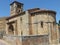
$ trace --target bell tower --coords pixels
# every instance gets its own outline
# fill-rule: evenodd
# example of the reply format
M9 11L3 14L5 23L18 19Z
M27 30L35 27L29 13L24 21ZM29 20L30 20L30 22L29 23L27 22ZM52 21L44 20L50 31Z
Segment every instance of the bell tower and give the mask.
M22 12L23 12L23 3L22 3L15 1L11 3L10 6L10 14L11 16L16 15L17 15Z

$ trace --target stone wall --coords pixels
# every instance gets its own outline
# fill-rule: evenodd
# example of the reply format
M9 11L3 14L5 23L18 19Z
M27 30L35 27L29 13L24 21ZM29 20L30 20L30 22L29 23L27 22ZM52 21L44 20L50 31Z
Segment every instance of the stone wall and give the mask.
M0 35L5 34L6 32L6 18L8 17L0 17ZM0 37L1 37L2 36L0 36Z
M49 44L49 40L47 39L49 39L47 35L38 35L40 36L36 35L38 36L27 36L23 37L22 42L23 45L48 45ZM26 44L26 42L27 42L27 43Z
M5 30L6 26L6 17L2 17L1 19L0 17L0 31L3 30Z
M39 34L39 35L49 34L49 30L52 30L52 27L51 27L53 24L53 22L56 23L56 19L55 19L56 17L55 17L56 15L54 13L48 13L46 12L46 13L36 13L36 14L32 14L32 16L31 16L31 23L32 23L32 32L33 32L33 35ZM43 22L43 27L41 27L41 21ZM49 26L49 23L51 26ZM54 26L57 24L54 24ZM51 25L52 24L52 25ZM53 27L54 28L54 27ZM54 29L53 30L54 30Z
M49 42L48 38L49 40L48 35L40 35L28 36L11 36L7 35L9 36L3 36L3 40L4 40L10 44L13 45L48 45L49 43Z

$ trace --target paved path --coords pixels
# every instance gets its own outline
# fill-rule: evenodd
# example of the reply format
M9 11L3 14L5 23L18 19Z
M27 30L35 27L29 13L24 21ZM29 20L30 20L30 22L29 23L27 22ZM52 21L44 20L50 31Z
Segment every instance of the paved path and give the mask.
M10 45L6 43L8 42L4 42L6 41L0 39L0 45L6 45Z

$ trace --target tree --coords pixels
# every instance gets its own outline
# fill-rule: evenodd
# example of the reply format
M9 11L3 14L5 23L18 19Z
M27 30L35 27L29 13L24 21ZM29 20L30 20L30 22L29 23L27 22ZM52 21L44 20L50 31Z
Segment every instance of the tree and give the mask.
M60 26L60 19L58 25Z
M59 19L59 23L60 25L60 21Z

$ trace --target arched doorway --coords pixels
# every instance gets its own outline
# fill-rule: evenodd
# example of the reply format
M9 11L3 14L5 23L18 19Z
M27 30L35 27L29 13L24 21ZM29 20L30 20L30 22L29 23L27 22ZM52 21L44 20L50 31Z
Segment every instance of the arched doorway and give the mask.
M14 33L14 26L11 24L9 24L8 31L8 33L13 35Z

